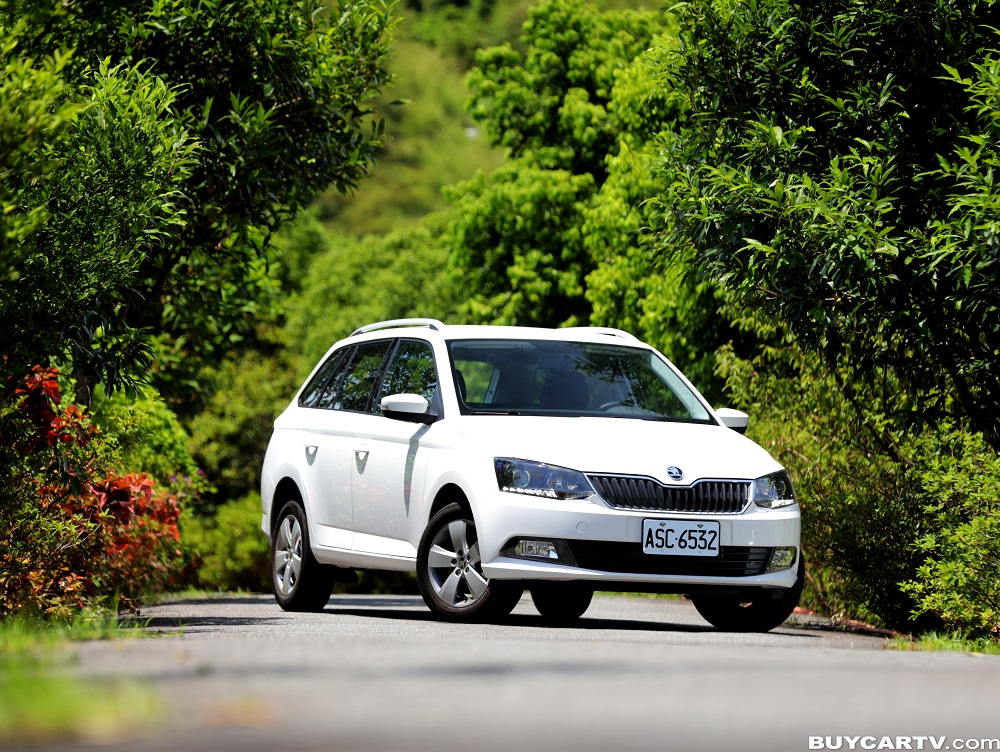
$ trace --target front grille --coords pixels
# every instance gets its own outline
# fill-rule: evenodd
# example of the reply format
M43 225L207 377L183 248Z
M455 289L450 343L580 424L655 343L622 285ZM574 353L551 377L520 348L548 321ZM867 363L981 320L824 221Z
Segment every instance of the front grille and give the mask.
M588 478L599 495L614 508L692 513L736 514L744 509L749 499L750 481L699 481L688 487L666 486L651 478L604 475L587 475Z
M722 546L717 557L677 556L644 554L640 543L629 543L598 541L569 541L569 546L578 566L588 569L607 572L641 574L728 577L745 577L763 574L772 555L773 547Z

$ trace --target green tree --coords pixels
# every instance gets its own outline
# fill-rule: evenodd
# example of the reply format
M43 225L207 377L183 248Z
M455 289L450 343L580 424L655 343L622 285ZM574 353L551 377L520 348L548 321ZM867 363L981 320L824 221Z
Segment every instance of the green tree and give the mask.
M651 229L658 217L649 202L659 193L651 156L657 133L683 121L686 104L675 92L660 85L645 52L652 46L676 45L670 17L643 11L603 11L578 1L550 0L532 10L520 41L523 55L508 44L481 52L470 76L470 111L495 143L508 151L508 161L488 177L479 176L447 191L457 211L450 238L452 271L470 294L461 307L463 317L478 322L546 325L589 324L624 328L654 344L686 371L713 400L721 397L721 382L714 372L714 348L740 336L718 312L723 302L715 285L686 273L684 264L662 262Z
M339 236L328 231L308 213L278 233L273 244L281 250L282 263L271 269L282 281L284 321L273 320L257 334L253 348L234 353L216 367L205 370L202 379L212 393L202 410L189 421L192 453L215 487L200 506L203 513L259 490L259 473L275 417L286 407L302 381L333 344L367 322L413 316L450 319L456 302L444 271L446 252L442 239L445 223L443 215L432 215L417 227L361 240Z
M299 293L289 298L283 333L291 355L298 363L296 387L331 346L360 326L375 321L406 317L450 318L456 305L455 297L459 292L450 286L444 273L447 250L443 242L448 215L439 213L428 217L417 226L381 236L370 236L360 240L331 234L325 235L322 250L313 256Z
M545 325L587 323L591 308L585 297L585 279L596 265L583 233L587 213L608 179L609 159L619 152L619 134L625 127L626 113L611 109L615 87L637 71L629 66L664 29L661 14L636 11L603 12L578 0L548 0L531 11L522 36L523 56L507 44L478 53L478 67L469 74L470 114L481 123L492 142L507 149L508 161L488 178L480 176L455 187L450 193L457 215L452 232L450 265L469 297L461 313L473 321ZM650 90L649 110L658 108L658 96Z
M180 188L194 166L194 146L184 130L166 118L175 95L163 82L137 68L99 66L89 84L73 87L63 77L67 58L59 54L36 61L22 56L17 34L0 28L4 35L3 113L4 167L0 180L4 209L2 245L0 249L0 351L5 357L0 373L8 387L16 386L33 365L68 356L87 365L113 388L129 377L124 369L141 357L144 351L132 328L119 326L119 304L127 296L142 258L155 252L182 221Z
M893 0L857 0L833 4L808 4L778 0L736 3L699 0L680 6L680 45L661 49L656 63L662 83L690 102L686 126L662 134L661 244L675 255L695 254L695 264L705 277L721 282L739 305L788 323L799 344L823 355L849 397L875 424L882 413L922 422L953 410L1000 447L1000 316L996 302L996 201L991 169L997 164L998 73L994 2L897 2Z
M384 66L392 23L388 8L377 2L344 2L327 11L315 0L180 0L133 0L111 4L98 0L7 2L0 9L0 23L15 36L19 58L61 60L70 47L75 51L61 67L62 78L76 88L91 86L100 60L156 82L163 107L155 111L137 96L123 105L123 114L155 120L160 130L196 147L187 172L169 171L170 191L162 190L156 210L184 218L175 224L153 216L148 222L125 223L135 235L152 226L158 241L104 265L114 283L99 323L59 320L70 332L75 324L82 337L75 360L82 381L104 379L117 368L135 367L136 348L107 348L97 331L137 332L147 328L166 334L178 366L224 351L234 337L252 332L258 276L255 265L270 234L327 186L349 191L366 172L379 144L379 124L367 128L365 104L388 78ZM77 195L101 201L109 188L82 180ZM94 226L111 232L124 215L115 209ZM23 282L12 291L19 297L29 293ZM157 376L169 391L168 373ZM67 208L51 216L67 217Z
M428 215L447 208L442 188L473 175L477 169L492 170L502 162L502 154L474 129L465 109L465 70L453 60L437 50L406 39L407 29L413 25L402 23L394 29L397 36L389 66L394 82L382 100L392 99L391 106L377 102L372 106L385 118L384 147L362 191L345 194L334 189L319 197L314 205L322 222L338 234L360 237L369 234L384 234L416 224ZM454 28L441 27L443 34L459 36Z

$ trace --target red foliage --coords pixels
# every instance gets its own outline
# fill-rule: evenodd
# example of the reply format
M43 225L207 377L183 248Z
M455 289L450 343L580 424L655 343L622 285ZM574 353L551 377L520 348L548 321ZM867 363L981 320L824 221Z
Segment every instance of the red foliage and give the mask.
M18 409L30 429L18 441L12 442L15 450L24 455L35 453L44 447L55 447L62 442L83 446L97 429L88 423L82 411L75 405L71 405L61 413L57 412L60 399L60 391L57 379L58 369L35 366L25 380L24 384L14 391L15 399L19 400Z
M21 608L63 614L69 605L80 606L86 597L117 595L130 609L145 592L167 586L177 568L179 503L173 495L155 493L154 484L145 474L119 474L112 469L95 469L95 454L87 448L98 432L78 406L59 409L60 394L56 369L36 367L14 394L15 437L6 443L19 455L41 470L28 475L35 488L38 518L29 516L20 537L31 536L43 527L50 532L39 536L37 545L19 547L29 553L11 554L14 545L5 546L0 534L0 566L7 574L0 577L0 613ZM18 535L13 525L10 534Z

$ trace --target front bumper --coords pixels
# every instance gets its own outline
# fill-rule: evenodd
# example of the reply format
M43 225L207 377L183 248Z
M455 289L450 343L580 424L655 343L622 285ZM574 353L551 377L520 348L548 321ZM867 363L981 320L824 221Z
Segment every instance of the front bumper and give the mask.
M621 544L634 544L631 548L641 551L642 526L645 519L712 520L720 523L720 547L732 551L769 549L779 546L800 547L800 514L798 505L775 510L751 506L741 514L696 514L612 509L596 498L576 501L561 501L498 491L478 499L475 509L484 574L493 580L590 580L600 589L630 589L669 592L690 592L706 588L791 588L796 582L796 566L781 571L740 576L715 576L703 574L660 574L649 571L606 571L554 561L525 559L502 555L501 550L511 539L524 538L565 541L572 547L577 542L597 551L605 541L610 549L621 550ZM647 555L649 560L661 560L675 557ZM643 568L644 556L638 556L636 568Z

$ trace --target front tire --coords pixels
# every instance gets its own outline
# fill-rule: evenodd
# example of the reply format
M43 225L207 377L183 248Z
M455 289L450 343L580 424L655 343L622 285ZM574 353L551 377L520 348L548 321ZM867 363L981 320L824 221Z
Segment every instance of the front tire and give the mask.
M272 582L276 600L283 610L294 612L318 612L324 609L332 592L334 581L328 570L313 557L309 544L309 535L305 511L298 500L288 500L281 509L272 539L271 551L272 571Z
M463 622L497 620L508 616L520 599L524 589L519 584L491 581L483 575L476 526L470 511L456 502L445 507L431 518L422 536L417 553L417 581L423 599L433 613L450 621Z
M767 632L779 626L791 615L798 603L804 586L805 572L804 560L800 552L797 573L798 577L794 586L784 591L762 590L759 599L747 602L739 598L699 597L692 597L692 602L701 616L720 631L735 632Z

